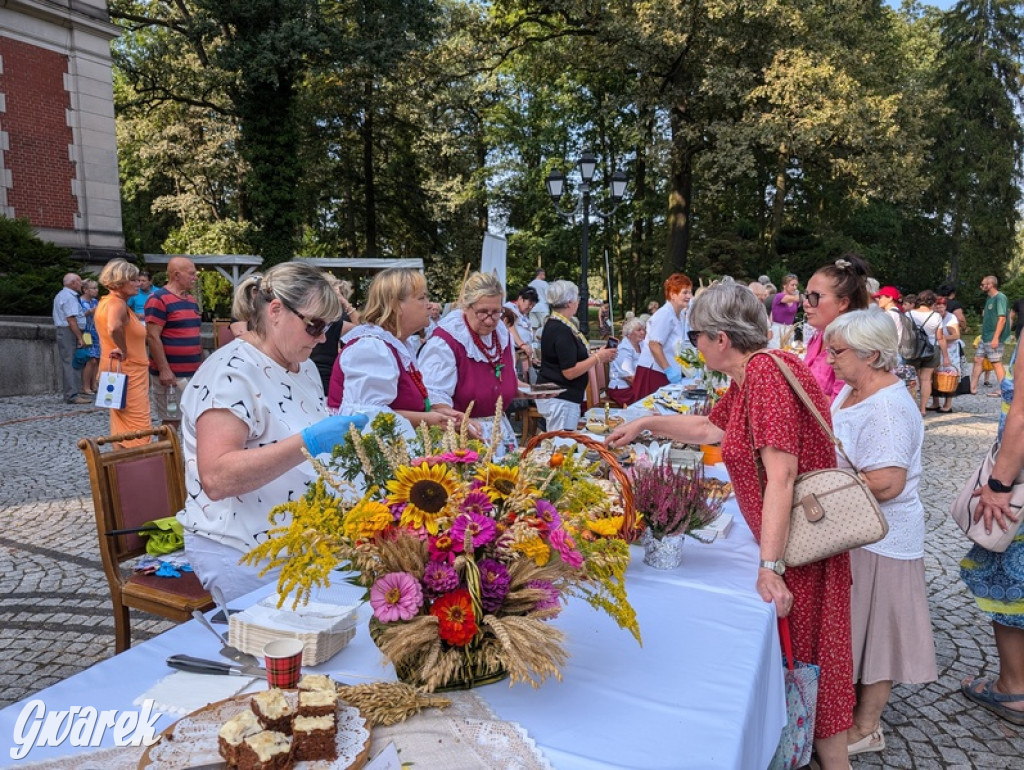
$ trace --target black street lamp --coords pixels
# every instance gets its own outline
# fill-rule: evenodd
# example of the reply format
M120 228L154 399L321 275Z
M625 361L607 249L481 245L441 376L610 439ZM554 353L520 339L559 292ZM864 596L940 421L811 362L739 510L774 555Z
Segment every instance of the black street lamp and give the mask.
M575 219L577 215L582 215L582 228L580 294L578 313L580 331L586 336L589 332L589 299L588 278L589 256L589 227L591 211L591 185L597 164L596 158L589 149L583 152L578 164L582 180L579 189L580 197L575 208L569 211L562 210L558 204L565 190L565 176L559 171L552 171L546 179L547 190L558 213L568 220ZM617 171L612 176L610 182L610 196L613 206L609 211L603 212L595 208L592 212L604 220L610 218L618 208L624 195L627 184L627 178L625 172Z

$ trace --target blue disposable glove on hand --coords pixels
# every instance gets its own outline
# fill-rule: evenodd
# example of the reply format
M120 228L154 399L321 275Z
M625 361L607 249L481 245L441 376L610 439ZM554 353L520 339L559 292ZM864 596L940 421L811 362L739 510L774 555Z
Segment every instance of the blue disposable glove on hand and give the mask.
M336 445L344 443L347 437L351 424L360 430L368 423L368 417L364 415L345 416L336 415L327 417L316 423L302 430L301 435L308 451L313 457L326 453L331 453Z
M683 378L681 367L675 364L670 364L664 371L664 372L670 384L677 384L681 382Z

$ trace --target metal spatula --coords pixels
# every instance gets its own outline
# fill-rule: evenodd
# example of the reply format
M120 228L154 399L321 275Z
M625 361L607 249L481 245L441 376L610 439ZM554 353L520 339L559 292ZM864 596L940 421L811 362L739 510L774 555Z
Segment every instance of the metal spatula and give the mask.
M259 659L254 655L246 653L230 645L227 640L220 634L206 618L201 610L193 610L193 617L212 633L223 645L220 651L220 654L246 667L258 667L260 663Z

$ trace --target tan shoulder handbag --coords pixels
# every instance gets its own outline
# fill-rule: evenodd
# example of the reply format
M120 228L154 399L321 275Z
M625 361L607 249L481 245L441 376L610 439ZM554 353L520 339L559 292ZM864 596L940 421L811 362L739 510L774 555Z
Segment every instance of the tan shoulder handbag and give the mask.
M800 474L795 481L789 535L783 559L790 566L798 566L818 561L848 550L880 541L888 533L888 524L877 502L845 452L841 444L790 368L770 353L762 352L774 361L795 393L818 422L838 451L853 470L835 468L818 470Z

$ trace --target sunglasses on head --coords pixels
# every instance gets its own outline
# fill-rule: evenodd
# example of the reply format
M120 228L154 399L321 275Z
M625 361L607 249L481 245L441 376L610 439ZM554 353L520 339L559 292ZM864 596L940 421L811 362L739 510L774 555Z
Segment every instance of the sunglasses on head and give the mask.
M333 326L333 322L329 322L316 318L308 318L303 314L294 308L286 301L278 297L282 305L305 323L305 331L310 337L317 338L324 334Z

